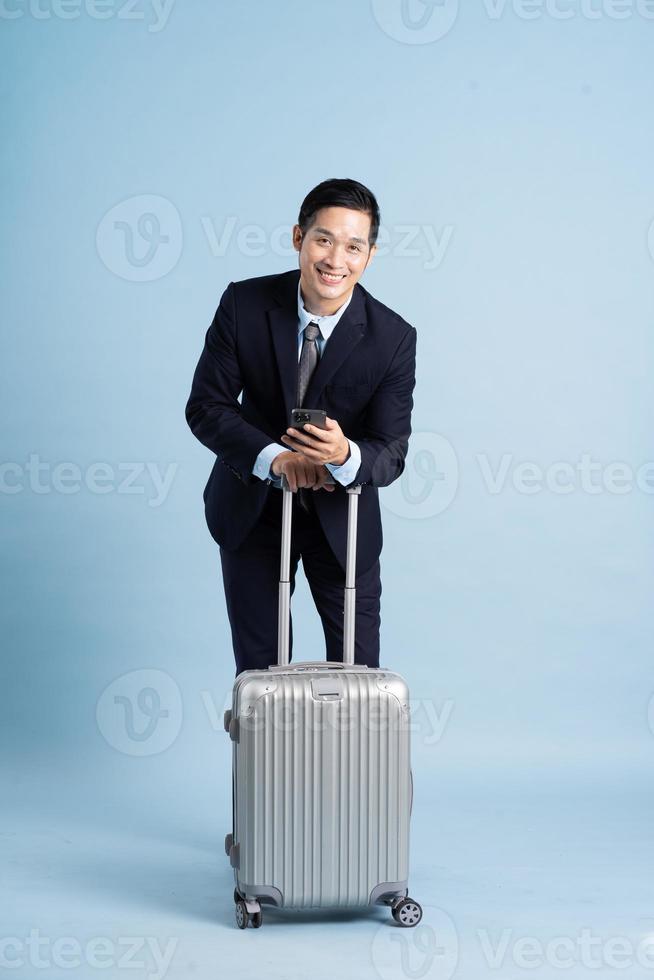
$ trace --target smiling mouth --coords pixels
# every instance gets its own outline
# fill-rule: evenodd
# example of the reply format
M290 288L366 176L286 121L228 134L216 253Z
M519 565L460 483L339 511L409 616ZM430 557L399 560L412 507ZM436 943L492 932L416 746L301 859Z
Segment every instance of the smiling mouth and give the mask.
M337 284L345 278L345 274L337 275L330 274L318 268L318 271L321 278L325 283L332 284Z

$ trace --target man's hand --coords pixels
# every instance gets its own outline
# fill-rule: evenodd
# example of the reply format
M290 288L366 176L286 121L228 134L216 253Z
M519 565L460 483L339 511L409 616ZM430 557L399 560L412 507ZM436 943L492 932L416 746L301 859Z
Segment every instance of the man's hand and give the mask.
M285 475L290 489L293 493L299 488L311 488L315 491L323 488L331 493L335 488L334 484L325 482L332 479L330 472L324 466L312 462L297 452L289 451L278 455L274 458L271 468L275 476Z
M349 443L337 421L326 417L327 429L322 429L310 424L305 425L302 430L287 428L287 435L280 437L283 443L292 447L309 461L322 465L329 463L335 465L342 465L349 456Z

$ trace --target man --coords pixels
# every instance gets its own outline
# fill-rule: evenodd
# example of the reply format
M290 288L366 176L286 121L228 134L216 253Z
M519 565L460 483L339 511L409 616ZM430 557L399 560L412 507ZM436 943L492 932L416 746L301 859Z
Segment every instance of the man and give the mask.
M342 488L361 484L357 553L355 662L379 667L381 521L377 488L389 485L402 474L408 445L415 378L416 329L373 297L358 283L375 252L380 216L376 199L370 190L352 179L330 179L318 185L304 198L292 240L299 255L299 270L230 283L223 294L194 375L185 415L193 434L217 456L203 496L209 529L218 544L237 672L265 667L276 662L281 520L281 474L295 493L291 558L291 593L300 558L324 629L328 660L342 661L344 577L348 496ZM307 425L302 432L290 426L293 407L322 408L327 412L327 430Z

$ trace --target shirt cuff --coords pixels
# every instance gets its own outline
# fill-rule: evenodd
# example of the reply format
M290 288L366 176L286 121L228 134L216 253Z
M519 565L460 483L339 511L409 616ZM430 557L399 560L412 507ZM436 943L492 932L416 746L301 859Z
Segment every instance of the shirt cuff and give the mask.
M252 473L263 481L269 480L279 487L281 484L281 478L275 476L272 472L271 468L273 460L281 453L287 451L287 448L279 444L271 443L262 449L255 462Z
M348 440L350 448L350 456L343 464L338 465L327 463L326 467L340 484L346 486L353 482L360 467L361 463L361 452L359 447L353 440Z

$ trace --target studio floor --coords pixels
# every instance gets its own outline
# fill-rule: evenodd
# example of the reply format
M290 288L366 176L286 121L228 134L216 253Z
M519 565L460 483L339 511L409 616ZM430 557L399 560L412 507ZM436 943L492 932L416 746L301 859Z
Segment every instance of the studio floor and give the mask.
M649 789L644 772L572 766L567 770L536 766L518 772L482 767L421 773L418 759L412 828L410 894L423 905L424 919L415 930L396 927L387 908L298 912L265 908L263 929L239 931L234 923L233 877L222 847L231 807L219 772L210 780L196 780L199 769L171 780L140 785L132 776L122 787L114 772L85 772L83 791L73 778L49 782L46 772L9 773L4 783L12 788L2 821L2 841L6 907L2 915L3 967L14 978L127 977L159 980L183 977L386 978L466 978L654 976L654 916L651 875L653 851Z

